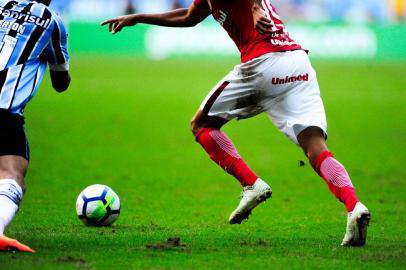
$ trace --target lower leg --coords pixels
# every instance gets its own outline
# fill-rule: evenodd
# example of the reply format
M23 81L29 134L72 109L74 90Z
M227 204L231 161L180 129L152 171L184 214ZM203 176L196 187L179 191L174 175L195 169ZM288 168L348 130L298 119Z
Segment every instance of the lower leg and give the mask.
M314 169L326 182L330 190L334 195L335 197L345 204L348 212L352 211L358 201L355 191L350 178L346 170L342 164L334 158L331 152L328 151L325 141L323 132L318 127L310 127L298 135L298 140L306 155L309 159Z
M15 180L11 179L0 179L0 235L3 235L6 228L12 220L17 212L19 207L19 204L21 200L23 195L22 190Z
M242 186L249 186L253 185L258 178L256 174L252 171L240 156L237 151L230 139L222 132L218 129L206 128L202 128L196 135L196 140L199 142L209 155L211 159L215 162L228 173L232 175L240 182Z
M0 235L4 234L5 229L14 217L19 208L19 204L22 199L23 195L24 183L24 176L28 165L28 161L21 157L15 156L1 156L0 159Z
M318 174L326 181L330 190L336 197L338 199L345 204L348 212L352 211L358 201L355 191L350 178L344 166L338 161L334 157L330 151L326 150L320 154L313 163L313 167Z
M248 166L240 156L232 142L220 129L227 121L223 119L210 117L199 111L192 121L192 130L197 140L209 155L211 159L227 172L235 177L240 182L242 186L250 186L254 184L258 178L256 175Z

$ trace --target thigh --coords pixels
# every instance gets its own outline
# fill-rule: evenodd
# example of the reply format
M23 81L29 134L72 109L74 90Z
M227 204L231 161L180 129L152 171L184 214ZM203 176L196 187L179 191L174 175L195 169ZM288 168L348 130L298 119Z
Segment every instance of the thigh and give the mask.
M25 133L24 124L24 119L22 116L13 114L3 110L0 110L0 156L19 156L29 161L29 150L28 141Z
M278 89L272 92L281 94L274 96L267 100L267 112L271 119L278 129L295 143L298 144L297 136L304 130L309 127L314 126L320 128L326 135L327 129L327 124L324 107L320 94L319 86L317 80L316 73L312 67L308 58L303 51L292 55L286 59L285 70L279 77L272 77L271 87ZM292 65L289 71L286 67Z
M210 117L216 117L224 119L228 121L237 118L239 119L251 117L263 111L263 109L260 105L263 94L256 86L260 75L254 72L248 76L241 71L241 67L245 64L238 66L218 83L209 93L201 104L199 109L205 114Z

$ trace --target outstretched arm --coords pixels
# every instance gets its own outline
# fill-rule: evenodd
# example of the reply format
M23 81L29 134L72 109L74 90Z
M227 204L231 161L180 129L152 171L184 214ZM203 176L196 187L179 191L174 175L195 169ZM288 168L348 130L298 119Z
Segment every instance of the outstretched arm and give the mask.
M106 21L101 24L103 26L108 24L109 28L109 32L115 34L121 31L124 27L133 26L139 23L149 24L170 27L191 27L196 25L202 21L211 14L210 10L205 8L197 7L194 3L188 8L183 8L163 13L155 14L134 14L123 16L117 17Z
M267 18L266 13L262 7L262 0L248 0L251 1L252 6L251 10L252 12L254 25L256 30L261 34L263 35L272 33L272 28L273 24L271 20Z

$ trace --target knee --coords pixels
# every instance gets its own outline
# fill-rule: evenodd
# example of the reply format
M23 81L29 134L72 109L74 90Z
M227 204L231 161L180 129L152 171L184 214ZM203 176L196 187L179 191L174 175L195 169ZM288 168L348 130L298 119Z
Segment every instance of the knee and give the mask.
M206 119L207 118L203 112L199 110L193 117L190 122L190 128L193 134L196 135L199 131L201 128L205 127Z
M196 135L202 127L199 124L196 118L197 117L193 117L190 123L190 128L193 134Z
M228 122L228 120L218 117L213 117L209 116L205 113L204 112L199 110L194 116L191 121L190 124L191 131L196 135L202 128L204 128L221 129L222 126Z
M313 142L304 146L302 146L302 148L306 156L310 162L312 165L320 155L321 154L325 151L328 150L327 146L324 140L319 140L314 142Z
M300 145L304 152L307 157L312 164L316 159L323 151L328 150L324 136L324 135L321 130L315 129L308 129L303 132L298 136L298 140Z
M314 163L319 156L323 151L327 150L327 147L319 146L315 147L310 147L306 149L304 149L304 151L311 164L315 164Z

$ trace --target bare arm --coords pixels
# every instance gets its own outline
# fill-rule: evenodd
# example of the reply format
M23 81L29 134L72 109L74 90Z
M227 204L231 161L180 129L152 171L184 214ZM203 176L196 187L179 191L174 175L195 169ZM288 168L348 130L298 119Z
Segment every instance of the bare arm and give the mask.
M133 26L139 23L149 24L170 27L191 27L196 25L205 19L211 13L209 9L200 8L193 4L188 8L183 8L163 13L153 14L134 14L123 16L118 17L105 21L101 25L103 26L108 24L109 28L109 32L114 34L120 32L124 27Z

